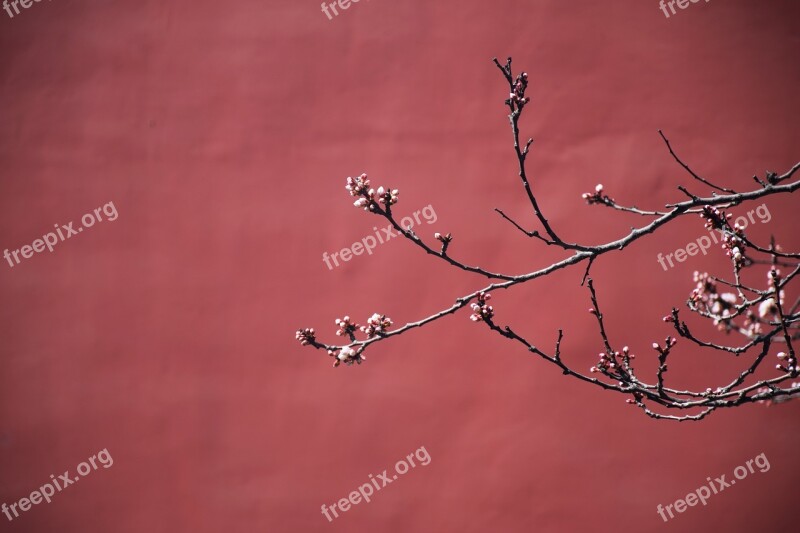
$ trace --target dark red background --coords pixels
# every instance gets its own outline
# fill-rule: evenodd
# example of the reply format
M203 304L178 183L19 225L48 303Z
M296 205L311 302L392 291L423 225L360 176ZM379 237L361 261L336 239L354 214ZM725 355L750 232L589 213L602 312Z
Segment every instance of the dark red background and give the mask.
M332 343L335 317L386 313L399 323L421 319L487 282L451 269L397 239L330 272L320 258L368 235L379 220L352 207L343 179L367 170L375 183L400 188L399 215L432 204L439 220L421 232L453 231L452 255L474 264L518 274L545 265L560 254L529 242L492 212L498 206L530 225L533 221L518 182L504 105L507 89L489 58L509 56L530 74L532 103L523 119L523 135L537 138L529 167L546 214L565 237L594 243L616 238L642 219L585 206L579 195L601 181L618 201L653 208L681 198L677 184L693 185L671 158L655 132L662 127L685 159L710 178L744 190L766 170L784 171L798 160L798 8L793 1L702 1L666 20L655 1L363 1L329 22L315 1L40 1L11 20L0 10L0 223L3 248L15 249L111 200L120 215L14 268L0 265L2 328L0 387L0 502L11 503L106 447L115 462L10 523L0 514L0 530L33 532L459 531L624 532L794 530L800 403L717 412L702 423L655 422L617 396L577 382L467 319L466 311L371 349L362 367L333 369L324 353L300 348L293 337L298 326L313 326ZM593 270L614 343L631 345L644 372L654 366L650 343L670 333L660 316L686 299L695 268L725 273L725 259L717 249L664 272L654 259L703 235L700 220L692 217L597 263ZM581 370L593 365L600 346L578 267L495 296L496 315L548 350L562 326L564 358ZM676 386L713 387L729 381L746 362L682 346L668 373ZM319 511L423 445L433 459L329 524ZM773 466L663 524L655 505L669 503L763 452ZM770 232L797 248L797 199L771 199L772 221L753 230L763 240Z

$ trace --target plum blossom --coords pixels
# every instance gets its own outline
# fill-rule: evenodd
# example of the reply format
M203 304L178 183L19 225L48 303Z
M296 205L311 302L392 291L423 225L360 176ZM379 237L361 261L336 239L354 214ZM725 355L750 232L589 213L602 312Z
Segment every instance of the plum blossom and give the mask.
M664 347L660 346L658 343L654 342L652 344L652 348L658 352L662 354L669 351L677 342L676 338L671 337L667 337L665 341Z
M376 190L370 187L370 182L367 178L367 174L362 174L356 178L348 177L346 181L346 189L350 195L357 198L354 202L355 207L362 208L367 211L376 211L378 202L388 208L398 202L399 189L389 189L382 186Z
M313 328L306 328L302 329L298 329L296 333L296 339L304 346L315 342L315 332Z
M398 189L388 190L382 186L377 189L377 195L378 201L382 204L386 206L390 206L396 204L398 200L399 191Z
M354 201L354 206L372 212L375 208L375 190L370 188L370 182L367 178L367 174L364 173L354 178L348 177L346 181L346 188L351 196L358 198Z
M360 327L357 323L351 322L351 318L349 316L345 316L341 319L337 318L334 323L338 326L336 333L337 336L352 336L355 331Z
M696 284L696 288L690 293L689 302L702 311L712 312L712 308L715 308L720 297L717 291L717 286L716 282L708 273L695 271L693 274L693 280Z
M725 251L727 256L731 257L734 263L737 268L742 266L746 258L745 255L745 237L743 229L738 224L734 224L733 233L726 233L723 239L722 247Z
M778 311L776 303L773 298L768 298L759 304L758 313L761 318L766 318L767 316L771 316L776 315Z
M717 208L712 206L704 206L699 216L705 220L705 227L709 230L718 230L724 233L722 240L722 247L730 258L731 257L736 268L741 268L747 259L745 255L745 239L744 228L737 224L731 228L729 221L733 215L725 213Z
M781 361L781 364L777 364L776 367L779 370L786 372L791 373L796 375L799 370L798 363L796 359L791 352L788 354L782 351L776 354L777 358Z
M477 322L480 321L490 321L494 314L493 307L485 303L491 298L491 294L482 292L479 292L477 299L478 303L472 303L471 307L474 312L470 316L470 320Z
M743 333L747 336L751 338L761 334L763 330L761 322L752 309L748 309L745 315L745 318L743 324Z
M354 206L357 207L362 208L365 210L374 210L374 206L371 200L370 200L366 198L359 198L354 202Z
M453 238L451 233L443 234L436 232L434 234L434 238L442 243L441 250L442 255L446 254L448 248Z
M393 323L390 318L375 312L367 321L367 326L360 326L361 331L365 333L369 339L377 334L384 334Z
M602 184L597 184L593 193L583 193L582 198L587 201L588 205L599 203L613 203L613 199L606 195L604 195L604 188Z
M349 192L351 196L356 197L364 196L368 192L370 183L367 178L367 174L365 172L356 178L348 177L347 182L346 188Z
M629 346L624 346L622 352L616 351L609 353L604 353L602 352L598 354L599 360L596 366L592 366L589 371L593 373L600 372L607 375L612 375L621 367L619 366L629 367L630 359L634 359L635 355L630 353Z
M710 310L713 314L720 315L726 317L730 316L732 310L736 307L737 296L733 293L728 292L719 294L718 296L711 305Z
M530 97L526 97L525 94L528 84L528 73L524 72L518 75L512 87L511 92L507 101L510 105L515 106L520 110L528 103L530 102Z
M452 237L451 233L443 234L436 232L433 237L443 243L447 243L451 242L453 237Z
M706 221L705 226L708 230L717 229L723 229L729 226L728 221L732 216L721 211L717 208L712 206L704 206L699 216Z
M362 354L364 349L355 349L349 346L345 346L340 349L338 354L336 354L335 350L328 350L328 354L335 358L333 366L336 367L343 363L349 366L355 363L360 364L366 359Z
M690 307L697 311L704 312L712 315L715 325L722 325L723 328L729 324L730 320L736 313L736 308L737 296L733 293L727 292L718 294L716 281L706 273L699 273L696 270L692 276L697 285L690 295L689 300Z
M758 307L758 314L762 319L769 320L778 320L778 306L775 297L769 297L760 303ZM779 296L781 305L784 305L785 292L780 290Z
M753 338L763 333L763 325L778 320L778 306L774 295L766 298L757 305L740 300L736 294L729 292L719 293L716 281L706 273L694 272L694 279L696 286L689 298L689 307L696 312L706 313L720 329L727 331L734 329L747 336ZM768 277L772 283L774 289L779 272L774 275L770 272ZM734 324L734 318L740 315L744 316L740 328ZM779 295L781 306L785 296L784 291L780 291ZM665 321L672 322L671 318L665 317Z

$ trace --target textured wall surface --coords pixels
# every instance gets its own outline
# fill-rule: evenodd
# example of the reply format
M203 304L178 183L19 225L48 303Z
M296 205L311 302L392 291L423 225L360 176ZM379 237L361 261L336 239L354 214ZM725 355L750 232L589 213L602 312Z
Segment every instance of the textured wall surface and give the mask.
M529 71L531 104L522 120L522 135L536 138L528 168L546 214L566 238L598 243L625 234L640 218L585 205L579 196L600 181L618 201L654 209L682 198L676 185L693 185L668 154L656 131L663 128L684 158L707 177L743 189L754 186L751 175L785 171L800 159L796 1L701 1L666 18L655 0L360 1L329 20L315 0L214 2L207 0L34 2L12 18L0 12L0 249L19 248L112 202L117 214L14 266L0 259L0 503L11 504L105 448L113 460L10 522L0 513L0 531L97 533L386 531L391 532L614 532L793 531L800 402L721 411L700 423L655 422L619 396L566 378L549 365L459 314L372 348L363 366L333 368L325 353L299 347L293 336L298 327L315 327L323 340L334 342L334 318L348 314L362 321L377 310L402 323L421 319L486 284L486 279L453 269L396 238L331 270L321 258L371 234L381 220L352 207L344 177L367 171L375 183L400 188L399 216L430 206L437 220L419 233L453 232L452 254L472 264L515 273L531 271L563 255L526 240L492 210L498 206L530 227L534 222L518 180L504 101L508 88L489 59L513 54L515 67ZM686 301L695 269L727 273L725 256L717 249L664 271L655 259L703 235L702 221L686 218L592 267L613 342L632 346L643 372L656 364L650 345L671 333L660 317ZM601 345L578 267L494 296L496 315L549 351L562 327L564 357L582 371L594 364ZM668 372L676 387L726 384L746 362L680 345ZM763 452L771 465L665 524L655 511ZM320 511L423 446L431 458L330 523ZM788 246L799 247L797 197L770 198L771 222L755 226L753 237L775 235Z

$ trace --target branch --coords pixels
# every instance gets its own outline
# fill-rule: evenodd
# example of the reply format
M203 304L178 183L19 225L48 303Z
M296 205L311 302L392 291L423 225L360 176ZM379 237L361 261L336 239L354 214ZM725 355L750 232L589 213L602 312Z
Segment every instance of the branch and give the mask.
M494 60L509 85L509 97L506 101L521 181L534 213L545 234L527 230L497 207L498 214L527 236L569 252L568 256L530 272L516 275L505 274L466 264L447 255L452 235L434 234L442 245L438 251L427 244L411 228L402 228L392 215L391 206L397 202L399 191L382 188L371 189L366 174L347 180L347 190L355 199L355 206L385 218L394 229L419 248L456 268L495 280L485 287L456 298L455 303L427 317L391 330L392 320L378 313L372 315L365 326L359 326L347 316L336 320L337 334L348 338L349 344L337 345L319 342L313 329L300 329L295 334L301 344L324 350L335 360L334 365L361 363L369 346L434 322L469 305L472 310L471 321L485 323L490 330L525 347L527 351L556 366L563 375L627 396L627 402L640 408L651 418L670 420L701 420L717 409L736 407L750 403L780 403L800 397L800 382L784 383L799 376L794 342L800 337L800 296L787 311L783 301L788 286L800 273L800 253L782 252L773 240L768 248L752 243L738 226L731 227L724 209L775 195L792 194L800 188L800 180L790 181L800 166L799 162L782 175L768 172L765 180L754 178L759 187L742 193L712 183L697 174L677 156L663 132L659 132L673 158L696 180L715 189L708 197L697 196L684 187L677 187L688 199L666 205L664 211L650 211L618 204L603 192L602 184L582 197L590 204L599 204L620 211L654 218L645 225L631 229L630 233L601 244L591 245L566 242L559 237L543 214L529 180L525 165L532 139L521 148L519 137L519 120L530 99L525 94L529 78L524 72L514 77L510 57L504 65ZM731 346L702 340L693 334L675 307L663 320L671 323L678 335L698 347L742 357L758 347L758 353L747 366L725 385L698 391L677 389L667 384L667 359L673 352L677 340L667 336L663 344L653 343L658 363L654 383L647 383L637 376L632 363L635 356L627 345L617 352L610 340L590 270L595 261L608 253L622 250L634 242L654 233L680 217L699 214L706 220L706 226L723 234L723 246L732 263L733 281L695 272L696 287L687 301L688 308L700 318L712 321L719 330L744 336L744 344ZM562 359L561 348L564 330L560 329L552 356L530 342L509 325L496 325L494 308L488 304L492 291L514 287L585 262L586 266L580 284L588 284L592 307L590 311L596 318L602 346L598 363L589 370L607 379L600 379L580 373ZM770 286L763 290L742 283L742 270L768 264ZM772 376L758 381L751 380L766 358L773 343L785 345L787 351L776 354L779 361ZM681 410L681 415L667 415L651 409L654 405L664 409ZM764 254L769 260L754 259L749 254ZM789 274L782 275L777 267L790 268ZM355 336L359 330L365 338L359 340ZM735 292L720 292L726 287Z
M721 192L734 194L734 190L717 186L697 174L687 165L681 160L673 150L669 141L659 128L658 133L664 141L670 153L675 160L677 162L695 179Z

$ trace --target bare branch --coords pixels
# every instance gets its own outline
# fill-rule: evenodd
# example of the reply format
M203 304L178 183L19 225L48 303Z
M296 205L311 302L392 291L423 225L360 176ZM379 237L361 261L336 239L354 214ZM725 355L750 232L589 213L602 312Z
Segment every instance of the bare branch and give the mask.
M733 194L736 191L726 188L717 186L697 174L687 165L681 160L673 150L669 141L660 128L658 132L661 137L664 141L670 153L675 160L695 179L721 192L729 193Z

